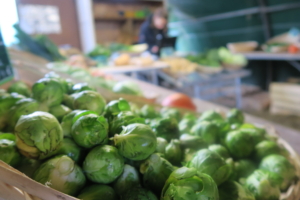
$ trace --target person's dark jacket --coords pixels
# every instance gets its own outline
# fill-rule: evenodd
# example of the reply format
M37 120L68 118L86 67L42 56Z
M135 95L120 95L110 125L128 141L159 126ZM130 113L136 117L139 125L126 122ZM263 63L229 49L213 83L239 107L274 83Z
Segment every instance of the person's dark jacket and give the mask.
M151 16L147 18L147 19L142 25L140 30L139 39L139 43L144 43L148 44L148 49L150 52L153 46L157 46L160 47L162 42L165 37L166 39L166 35L164 30L159 30L155 28L152 24L152 20L153 16Z

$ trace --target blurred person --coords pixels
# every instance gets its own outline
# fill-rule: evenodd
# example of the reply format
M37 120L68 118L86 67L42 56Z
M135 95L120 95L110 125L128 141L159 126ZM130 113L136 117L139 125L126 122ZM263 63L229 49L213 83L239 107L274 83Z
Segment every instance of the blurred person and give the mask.
M159 55L160 51L160 48L163 42L167 37L167 30L168 16L167 12L163 7L156 9L152 15L148 17L146 21L142 24L140 31L139 39L139 43L145 43L148 45L148 49L152 54Z

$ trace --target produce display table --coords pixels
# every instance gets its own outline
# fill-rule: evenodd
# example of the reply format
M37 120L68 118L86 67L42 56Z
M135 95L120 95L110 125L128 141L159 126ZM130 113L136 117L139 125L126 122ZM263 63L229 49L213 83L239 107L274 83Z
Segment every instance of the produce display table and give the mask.
M151 83L157 85L158 85L158 70L170 67L166 63L162 62L155 62L150 66L125 66L111 67L107 67L99 69L102 72L106 74L118 74L131 73L131 76L137 79L139 71L140 72L149 72L147 73L151 74Z
M225 70L221 72L213 74L192 73L188 75L175 78L163 72L159 72L159 76L167 82L172 84L176 86L176 88L185 93L190 90L193 92L189 95L195 98L208 100L222 96L229 95L221 89L226 86L234 86L235 90L236 107L241 109L242 105L241 83L241 79L250 75L250 71L241 69L239 70Z
M277 61L286 61L292 65L295 68L300 71L300 62L299 64L300 58L300 53L295 54L283 53L270 53L260 51L256 52L242 53L248 60L258 60Z

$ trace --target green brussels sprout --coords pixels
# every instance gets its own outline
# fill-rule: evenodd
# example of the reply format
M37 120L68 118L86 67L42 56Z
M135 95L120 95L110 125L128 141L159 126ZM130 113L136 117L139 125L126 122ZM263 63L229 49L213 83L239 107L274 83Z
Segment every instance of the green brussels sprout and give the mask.
M280 196L280 191L277 181L278 183L278 178L276 175L264 170L256 170L247 178L246 182L246 186L252 194L254 194L256 200L278 200Z
M282 150L281 149L276 142L272 141L265 140L259 143L255 146L254 155L255 159L260 161L261 160L265 157L272 154L281 154Z
M188 118L183 118L179 123L178 125L179 129L179 130L181 134L190 133L191 127L193 127L195 125L196 121L195 119Z
M72 126L80 117L91 114L98 115L97 112L86 110L79 110L75 115L72 120Z
M226 159L230 157L228 150L223 146L218 144L215 144L211 145L207 148L211 151L216 153L222 157L224 159Z
M133 188L126 193L122 196L122 200L158 200L158 199L151 191L138 187L134 187L136 188Z
M177 120L177 123L180 122L181 118L181 114L178 109L165 107L161 109L160 113L163 119L164 118L173 118Z
M21 116L16 125L15 130L15 134L17 139L16 143L19 150L23 155L30 158L41 159L51 156L58 148L63 139L63 135L61 127L59 123L56 118L52 115L46 112L36 111L36 112L26 115Z
M8 134L8 133L6 134L1 134L0 137L0 160L14 167L18 165L20 163L21 159L21 157L16 147L16 137L12 134Z
M23 95L20 95L16 93L12 93L0 97L0 130L2 130L7 124L8 116L10 108L15 105L18 101L25 98Z
M126 193L128 191L135 187L139 187L140 185L140 180L138 172L135 168L129 165L125 164L124 167L123 173L117 178L113 185L114 190L115 190L118 195L122 195Z
M192 167L196 169L201 173L204 173L209 175L213 178L217 185L219 185L226 181L229 177L231 173L231 167L227 164L223 158L216 153L211 151L207 149L203 149L199 151L198 151L193 158L187 165L188 167Z
M39 102L49 107L61 104L63 100L64 96L64 89L62 85L58 80L50 78L43 78L39 80L32 86L32 89L33 99L35 99Z
M168 143L167 140L163 139L165 138L157 137L157 144L156 151L154 152L160 153L164 155L165 153L166 145L167 147Z
M166 147L165 154L165 158L174 165L179 166L183 158L183 152L181 148L180 141L176 139L172 140L171 141Z
M31 159L26 157L22 157L20 163L16 169L28 176L28 177L33 178L34 172L39 168L42 163L40 160Z
M89 91L87 90L91 91L95 91L97 90L88 85L88 83L76 83L78 84L74 84L72 88L72 93L76 93L84 91Z
M218 200L219 198L218 189L216 184L212 178L208 175L203 173L193 168L182 167L172 172L165 184L161 196L161 200L189 200L187 199L194 200Z
M62 78L56 73L52 71L53 72L50 72L46 74L45 74L44 78L49 78L55 80L60 83L63 89L64 94L65 93L68 93L69 91L69 84L66 80Z
M215 124L207 121L203 121L199 122L192 127L190 132L191 132L192 135L196 135L202 138L208 144L213 144L216 142L218 134L219 129L218 128Z
M206 121L218 123L224 122L224 120L222 116L217 112L212 110L208 111L203 112L199 119L199 121Z
M72 121L76 114L80 112L79 110L75 110L71 112L64 116L62 120L61 125L63 132L64 137L70 137L71 139L72 135L71 134L72 130L72 126L73 122Z
M255 145L252 135L246 130L246 131L242 129L240 130L232 131L228 133L225 140L225 144L231 155L236 158L243 158L247 157L253 152Z
M195 113L192 113L188 112L184 114L182 119L188 119L197 120L197 115L196 117Z
M255 200L255 198L251 192L249 190L238 183L234 181L227 181L224 183L218 188L220 200Z
M56 105L49 108L49 113L50 113L55 116L58 120L59 121L61 121L63 117L72 111L71 109L63 105Z
M206 142L201 137L194 135L186 134L184 134L180 136L180 143L182 147L186 149L187 148L198 150L200 149L207 148L208 146Z
M158 117L159 117L159 115L157 111L156 111L154 107L146 104L146 105L143 106L140 110L140 116L147 119L154 119Z
M178 139L180 135L177 121L173 118L164 118L160 119L156 119L152 121L150 125L153 131L156 133L157 137L161 137L166 139L168 142L172 140L170 139Z
M155 152L157 143L155 134L148 125L141 124L135 123L136 124L131 124L125 127L124 128L122 132L118 135L114 135L114 142L115 146L119 149L119 153L126 158L127 158L131 160L143 160L150 156L151 154Z
M130 124L137 123L145 124L145 120L144 119L137 116L133 113L130 111L123 111L118 114L118 115L113 118L109 124L109 130L110 136L114 136L116 134L120 134L122 131L124 126L126 126Z
M73 104L74 109L84 110L88 110L97 112L98 114L102 114L106 105L106 102L104 98L98 93L94 91L81 91L83 92L75 93L74 96L74 100Z
M151 156L140 165L140 171L143 175L143 180L144 186L152 191L157 195L160 195L166 181L169 177L170 175L175 169L170 162L163 158L158 154L152 154Z
M96 184L98 185L92 185L87 187L82 190L78 196L79 199L88 200L98 200L103 197L106 199L104 200L116 200L118 199L116 194L114 190L110 186L106 185Z
M83 149L76 144L72 139L68 138L64 138L61 145L56 154L59 155L64 155L68 156L72 159L77 163L81 163L79 162L82 161L84 154L85 153Z
M227 121L231 124L243 124L244 122L244 116L243 112L237 109L234 109L230 110L227 114Z
M52 188L69 195L75 196L84 186L86 182L86 179L80 167L69 157L64 155L62 156L58 156L49 160L45 162L38 168L34 174L33 179L41 184L46 185Z
M236 178L237 182L240 178L246 178L253 173L256 169L257 168L255 163L251 160L247 159L243 159L236 161L234 164L234 170L236 174Z
M108 141L108 124L106 120L103 116L99 116L94 114L88 114L83 116L82 116L78 119L76 121L72 126L72 131L71 133L72 137L77 144L82 147L87 148L91 148L97 145L102 144L106 144Z
M123 82L119 82L114 85L113 89L112 89L114 93L121 94L133 95L142 96L142 91L140 89L138 84L134 82L130 81L121 81Z
M283 156L281 155L272 154L274 155L270 155L264 158L260 164L259 168L263 170L266 170L270 172L276 173L278 175L282 178L282 181L280 183L280 189L284 191L285 190L290 186L296 176L295 173L295 169L293 165L289 162L290 161Z
M19 119L22 115L26 115L40 110L39 104L34 100L30 98L24 98L26 99L22 99L16 102L14 106L10 108L9 113L9 118L7 124L10 130L14 130L14 128Z
M119 100L115 100L111 101L107 104L105 108L105 112L104 116L108 119L110 120L116 115L123 111L131 111L131 108L128 102L125 100L121 98Z
M238 130L243 130L241 131L246 132L251 136L252 140L254 143L256 145L262 141L265 140L265 132L261 130L264 130L262 129L256 128L250 129L252 128L241 128Z
M30 89L27 84L26 84L23 82L19 81L14 83L7 89L8 94L9 93L17 93L23 95L27 97L30 97L31 92Z
M119 154L117 149L115 147L107 145L101 145L94 148L89 152L84 161L83 165L83 169L88 179L94 182L98 183L107 184L112 182L118 178L122 173L124 168L124 161L123 157Z

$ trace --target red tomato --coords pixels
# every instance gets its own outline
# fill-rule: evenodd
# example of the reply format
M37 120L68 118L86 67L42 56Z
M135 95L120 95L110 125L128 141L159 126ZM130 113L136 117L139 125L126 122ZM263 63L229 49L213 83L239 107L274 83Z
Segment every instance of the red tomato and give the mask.
M196 109L197 109L195 105L190 97L184 94L179 93L175 93L167 97L162 101L162 105L168 107L182 108L191 110L196 111Z
M299 50L299 48L298 47L294 45L290 45L288 49L288 52L292 54L294 54L298 52Z

